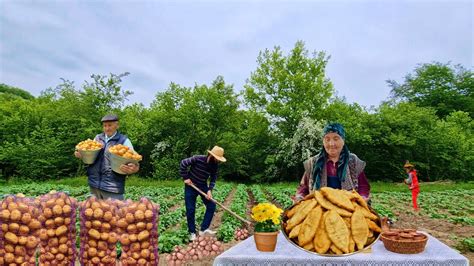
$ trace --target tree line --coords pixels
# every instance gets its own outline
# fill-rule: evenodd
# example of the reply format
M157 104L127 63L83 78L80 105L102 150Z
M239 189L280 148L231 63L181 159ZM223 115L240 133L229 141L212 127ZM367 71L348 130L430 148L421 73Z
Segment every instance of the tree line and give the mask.
M243 88L236 89L220 75L210 84L198 84L190 88L172 82L165 90L158 91L149 107L138 103L126 105L127 97L133 93L122 86L121 81L129 74L92 75L90 80L79 86L65 79L57 87L46 89L36 98L26 91L4 84L0 85L0 172L3 179L18 177L38 180L67 177L84 174L84 166L72 156L76 144L101 132L100 118L107 113L117 113L120 117L120 131L129 136L137 152L144 156L139 174L146 178L165 179L178 178L179 161L194 154L202 154L215 144L224 147L228 162L221 166L220 178L242 182L298 181L303 171L302 161L320 151L322 144L322 129L327 122L339 122L345 126L347 133L346 143L351 151L367 162L366 173L369 179L399 181L404 177L402 166L406 159L416 164L421 180L474 180L474 139L473 135L474 95L474 73L459 65L435 62L420 64L401 81L388 80L387 84L391 89L391 95L378 106L368 108L335 96L335 88L325 72L330 58L326 53L308 50L302 41L298 41L292 50L285 54L279 46L259 52L257 60L258 66L250 75Z

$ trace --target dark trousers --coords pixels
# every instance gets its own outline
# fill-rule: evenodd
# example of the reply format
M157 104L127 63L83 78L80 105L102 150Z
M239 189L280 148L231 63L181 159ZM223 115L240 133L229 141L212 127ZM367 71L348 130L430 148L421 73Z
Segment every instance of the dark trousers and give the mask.
M186 211L188 230L191 233L196 233L195 222L195 218L196 200L198 195L200 195L202 200L206 207L206 210L203 221L201 225L201 231L208 229L210 225L216 208L216 204L197 192L195 189L185 184L185 201ZM208 190L207 185L195 185L206 194Z

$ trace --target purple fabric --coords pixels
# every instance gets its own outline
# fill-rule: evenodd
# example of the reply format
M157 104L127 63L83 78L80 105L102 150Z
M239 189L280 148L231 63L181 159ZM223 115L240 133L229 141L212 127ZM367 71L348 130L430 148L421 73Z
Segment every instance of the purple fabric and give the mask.
M184 180L189 179L195 184L200 185L207 185L207 181L210 176L210 182L208 187L210 191L214 188L217 177L218 166L217 163L207 163L207 155L197 155L185 159L181 161L180 166L180 174Z

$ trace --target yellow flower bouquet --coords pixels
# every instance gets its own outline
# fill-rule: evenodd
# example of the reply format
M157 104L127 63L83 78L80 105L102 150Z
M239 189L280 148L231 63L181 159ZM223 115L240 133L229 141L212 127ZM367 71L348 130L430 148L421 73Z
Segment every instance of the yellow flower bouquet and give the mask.
M260 203L253 207L251 211L251 216L254 221L255 219L255 232L274 232L280 230L281 216L283 210L277 207L271 203Z

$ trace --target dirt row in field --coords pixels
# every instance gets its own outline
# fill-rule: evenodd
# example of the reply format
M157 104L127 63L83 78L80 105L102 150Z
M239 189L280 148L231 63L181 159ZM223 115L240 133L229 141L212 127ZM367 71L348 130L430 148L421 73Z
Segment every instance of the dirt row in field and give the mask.
M225 212L224 208L217 207L217 210L214 216L210 226L211 230L216 231L216 233L219 229L219 227L222 223L222 218ZM205 266L212 265L215 258L216 257L209 257L207 258L202 260L198 262L191 262L186 265L190 265ZM231 204L233 200L236 190L235 186L228 195L223 203L224 207L230 207ZM239 242L234 240L228 243L223 243L224 249L224 251L230 248L238 243ZM164 253L166 254L160 254L160 261L159 265L167 265L166 262L166 257L168 254Z

